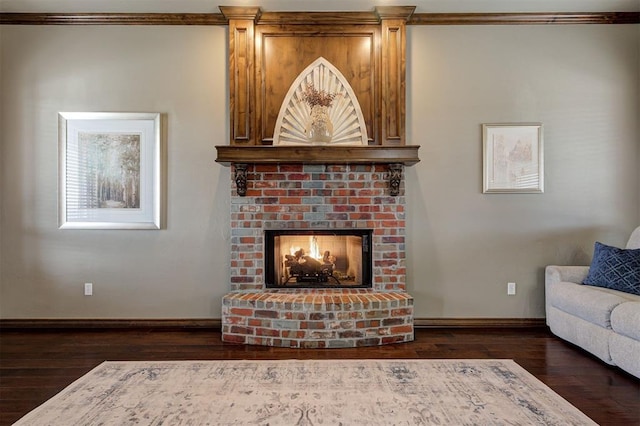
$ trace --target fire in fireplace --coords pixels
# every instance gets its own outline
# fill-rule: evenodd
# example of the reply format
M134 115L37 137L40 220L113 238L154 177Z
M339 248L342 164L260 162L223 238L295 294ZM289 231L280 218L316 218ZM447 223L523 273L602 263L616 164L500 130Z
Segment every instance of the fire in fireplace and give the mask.
M316 288L372 288L372 230L351 229L349 230L265 230L265 282L267 287L274 288L307 287Z

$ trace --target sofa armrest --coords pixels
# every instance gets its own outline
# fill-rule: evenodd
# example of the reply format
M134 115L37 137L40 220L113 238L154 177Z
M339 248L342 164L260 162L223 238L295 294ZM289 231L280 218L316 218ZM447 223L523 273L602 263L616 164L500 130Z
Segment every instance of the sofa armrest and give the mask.
M545 301L546 321L547 325L551 326L549 318L553 295L554 293L553 288L563 282L568 282L577 284L581 284L588 275L589 266L564 266L550 265L545 268Z
M545 283L549 285L560 282L582 283L587 276L589 271L589 266L564 266L550 265L545 268Z

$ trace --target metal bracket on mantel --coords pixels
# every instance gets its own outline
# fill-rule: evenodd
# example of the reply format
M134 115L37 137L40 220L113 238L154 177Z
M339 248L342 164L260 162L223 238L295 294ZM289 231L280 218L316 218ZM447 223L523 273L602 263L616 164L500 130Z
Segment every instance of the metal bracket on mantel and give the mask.
M388 172L390 195L393 196L398 196L400 192L400 187L402 178L403 164L399 163L393 163L388 165L389 174Z
M247 169L248 165L241 163L234 163L234 179L236 183L236 189L239 196L246 196L247 190Z

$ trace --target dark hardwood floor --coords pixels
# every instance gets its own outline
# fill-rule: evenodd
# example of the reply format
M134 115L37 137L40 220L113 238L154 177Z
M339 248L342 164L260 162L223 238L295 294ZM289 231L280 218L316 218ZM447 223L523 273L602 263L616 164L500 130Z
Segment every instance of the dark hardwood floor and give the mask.
M418 329L415 342L387 346L352 349L328 349L322 350L274 348L225 344L221 342L219 331L204 329L169 330L165 329L89 330L1 330L0 335L0 425L9 425L105 360L275 359L392 358L505 358L514 360L598 423L602 425L640 425L640 380L615 368L606 365L587 353L551 335L546 328L524 329Z

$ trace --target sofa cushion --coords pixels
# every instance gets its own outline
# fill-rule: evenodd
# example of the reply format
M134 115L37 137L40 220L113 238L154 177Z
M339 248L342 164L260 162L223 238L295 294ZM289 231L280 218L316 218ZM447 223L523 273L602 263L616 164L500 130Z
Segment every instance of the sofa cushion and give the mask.
M630 300L621 295L623 293L616 294L612 291L607 289L562 281L561 285L556 285L551 287L547 296L553 306L560 310L605 328L610 328L611 325L610 320L611 312L620 304Z
M587 276L583 282L585 284L601 287L609 288L633 294L640 295L640 249L621 249L596 242L594 252L593 259Z
M633 339L640 341L640 302L625 302L615 307L611 315L611 327L616 333L621 334Z

